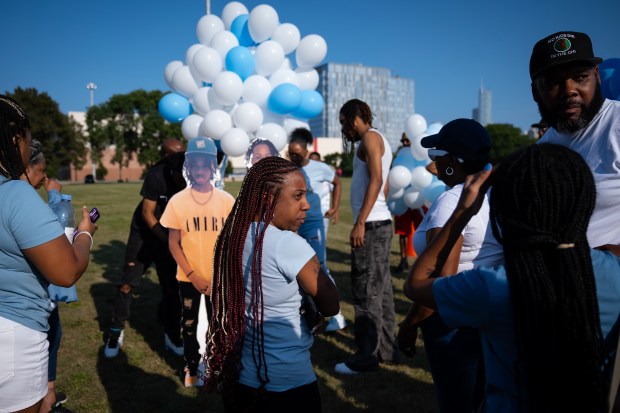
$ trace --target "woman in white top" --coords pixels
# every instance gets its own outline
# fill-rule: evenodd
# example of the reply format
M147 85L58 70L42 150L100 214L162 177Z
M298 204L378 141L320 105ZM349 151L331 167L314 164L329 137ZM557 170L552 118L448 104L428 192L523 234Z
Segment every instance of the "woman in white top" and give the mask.
M401 325L399 333L399 346L406 355L413 355L418 326L422 329L425 348L436 390L437 402L441 413L472 411L480 404L482 393L481 349L477 330L472 328L451 329L446 326L437 312L414 306ZM414 248L420 254L442 228L456 207L467 175L481 170L488 161L490 149L490 138L482 125L470 119L456 119L446 124L439 133L422 139L422 145L429 149L429 157L435 162L438 176L450 189L442 194L431 206L414 235ZM452 274L483 265L488 266L502 263L502 249L492 235L488 222L488 202L486 198L479 213L473 217L458 238L449 255L443 270L446 274Z

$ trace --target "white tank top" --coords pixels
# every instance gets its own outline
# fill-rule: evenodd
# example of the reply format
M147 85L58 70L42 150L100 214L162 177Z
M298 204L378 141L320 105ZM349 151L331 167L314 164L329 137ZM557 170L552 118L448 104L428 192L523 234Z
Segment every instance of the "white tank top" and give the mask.
M384 189L387 181L390 167L392 160L392 153L390 145L383 135L377 130L373 128L369 131L373 131L381 136L384 146L384 153L381 158L382 168L382 185L377 199L367 219L367 222L391 220L391 214L387 206L384 193ZM353 173L350 191L350 202L354 217L354 221L356 221L362 206L369 182L369 175L366 163L358 158L356 149L353 162Z

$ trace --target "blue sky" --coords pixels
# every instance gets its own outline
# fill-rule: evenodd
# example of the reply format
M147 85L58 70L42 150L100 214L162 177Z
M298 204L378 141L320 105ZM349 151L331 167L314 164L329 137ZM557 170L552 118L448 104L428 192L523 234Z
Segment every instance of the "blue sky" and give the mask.
M269 1L241 1L250 10L258 4L270 4L278 12L281 23L294 23L303 35L315 33L324 37L328 45L327 62L353 63L390 68L393 74L415 79L415 111L425 117L428 123L439 121L443 123L458 117L471 117L471 111L478 103L478 89L481 83L493 92L493 122L510 123L525 130L540 118L531 97L528 67L531 48L536 41L556 31L569 30L587 32L593 40L595 54L605 59L620 56L620 0L550 2L545 0L504 1L500 0L465 1L427 0L370 1L366 0L273 0ZM206 2L198 0L110 0L106 1L72 0L21 0L3 2L1 9L2 62L0 66L0 91L12 91L16 86L33 87L46 92L59 103L63 112L85 110L90 100L86 83L96 82L95 103L103 103L113 94L126 93L139 88L169 90L163 79L164 65L173 60L183 60L188 47L197 42L195 31L196 23L206 11ZM227 1L211 0L211 12L219 16Z

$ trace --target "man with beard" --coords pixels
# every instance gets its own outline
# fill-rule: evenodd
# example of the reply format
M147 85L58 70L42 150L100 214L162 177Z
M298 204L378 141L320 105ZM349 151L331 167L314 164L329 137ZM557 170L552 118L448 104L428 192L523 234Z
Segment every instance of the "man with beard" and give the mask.
M581 155L590 167L594 176L597 192L595 208L589 224L587 235L591 247L599 247L605 245L620 245L620 231L617 226L620 219L620 102L606 99L602 96L598 66L602 59L594 56L591 40L587 34L576 32L557 32L535 43L530 61L530 71L533 98L537 102L542 119L549 124L550 128L538 142L543 143L552 143L567 146Z
M164 141L161 148L163 158L147 172L140 194L143 198L133 214L125 255L125 260L123 272L114 302L112 321L104 351L105 358L112 358L117 356L124 340L124 324L129 318L132 299L132 290L139 285L141 279L152 263L155 263L158 278L162 293L159 315L164 325L164 346L176 355L183 356L183 346L181 336L181 304L178 284L176 277L177 265L168 249L168 230L161 225L159 221L170 198L175 194L187 186L182 173L185 147L179 140L171 138Z

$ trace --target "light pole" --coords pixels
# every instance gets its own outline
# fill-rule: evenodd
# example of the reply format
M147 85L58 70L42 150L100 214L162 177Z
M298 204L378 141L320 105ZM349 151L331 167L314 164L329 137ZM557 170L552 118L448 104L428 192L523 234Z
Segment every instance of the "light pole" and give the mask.
M94 92L97 88L96 83L95 85L92 81L86 85L86 87L89 91L90 97L90 103L89 107L95 106L94 105ZM93 156L93 149L91 144L91 152L92 174L93 178L96 182L96 167Z
M206 0L206 14L208 15L212 13L210 11L211 7L210 0Z
M89 107L92 107L94 104L94 90L98 89L95 83L91 82L87 84L86 87L89 91L90 95L90 103Z

